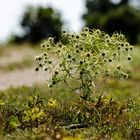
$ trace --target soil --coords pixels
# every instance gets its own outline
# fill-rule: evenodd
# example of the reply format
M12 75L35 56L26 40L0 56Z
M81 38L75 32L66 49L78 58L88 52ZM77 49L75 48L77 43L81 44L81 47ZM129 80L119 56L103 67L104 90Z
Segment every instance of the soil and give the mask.
M31 86L36 83L44 83L49 78L49 74L44 72L39 72L37 73L35 72L33 67L29 67L31 68L25 68L21 70L15 69L14 71L8 72L0 72L0 90L4 90L12 86L12 87L16 87L25 85L27 86ZM23 47L25 48L15 49L10 49L4 56L0 57L0 64L1 66L16 62L20 62L21 61L27 57L31 58L32 57L34 58L37 53L35 50L29 48Z

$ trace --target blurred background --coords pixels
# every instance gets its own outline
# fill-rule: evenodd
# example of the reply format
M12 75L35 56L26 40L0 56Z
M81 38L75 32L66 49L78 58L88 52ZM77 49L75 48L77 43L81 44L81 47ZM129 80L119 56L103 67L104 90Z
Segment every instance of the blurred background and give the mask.
M10 42L15 43L28 42L34 44L39 42L44 39L45 39L49 36L55 36L58 40L60 37L61 29L65 28L69 31L73 31L78 32L85 26L92 28L99 28L109 33L116 31L121 32L126 35L129 41L133 44L140 43L140 0L75 0L69 0L71 1L65 0L61 1L55 0L14 0L11 2L10 0L6 0L1 2L0 9L0 18L1 20L0 25L1 29L0 34L0 39L1 43L5 43Z
M140 42L140 0L19 0L3 0L0 5L0 50L0 78L1 76L0 85L0 89L3 89L11 85L21 85L26 83L29 85L34 81L31 68L33 67L33 60L34 56L38 54L40 45L43 40L51 36L55 37L55 41L61 39L61 32L63 28L70 32L80 32L83 27L87 26L90 28L98 28L110 34L117 31L117 32L125 34L128 41L133 45L139 46ZM37 79L39 82L44 78ZM14 71L18 76L13 75ZM19 82L20 78L25 79ZM31 75L31 78L28 76Z

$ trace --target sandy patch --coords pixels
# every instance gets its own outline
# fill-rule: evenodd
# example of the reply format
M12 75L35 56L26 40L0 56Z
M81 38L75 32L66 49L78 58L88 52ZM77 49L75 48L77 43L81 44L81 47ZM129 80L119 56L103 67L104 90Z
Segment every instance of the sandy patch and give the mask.
M44 72L40 72L36 73L33 68L27 68L29 69L20 70L16 70L12 72L6 73L0 73L0 90L4 90L12 86L13 87L17 87L25 85L27 86L31 86L36 83L45 83L47 79L48 80L50 76L50 74Z

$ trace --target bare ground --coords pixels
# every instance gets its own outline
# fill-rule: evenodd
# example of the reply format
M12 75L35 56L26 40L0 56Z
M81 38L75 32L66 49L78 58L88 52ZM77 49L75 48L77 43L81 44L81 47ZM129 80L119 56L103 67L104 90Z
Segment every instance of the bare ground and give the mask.
M13 87L23 86L24 85L31 86L35 83L44 83L48 78L49 76L50 75L44 72L37 73L35 72L33 67L29 67L31 68L27 68L20 70L16 70L9 72L0 72L0 90L3 90L8 88L12 86ZM30 48L24 47L22 48L14 49L10 49L8 53L7 52L5 56L0 57L0 66L5 65L16 62L19 62L28 57L31 58L31 57L34 58L37 53L36 51Z
M46 72L46 74L42 72L43 73L36 73L33 68L27 68L23 70L16 70L12 72L6 73L0 73L0 90L3 90L8 88L12 86L12 87L16 87L25 85L27 86L31 86L35 83L45 83L48 78L48 74Z

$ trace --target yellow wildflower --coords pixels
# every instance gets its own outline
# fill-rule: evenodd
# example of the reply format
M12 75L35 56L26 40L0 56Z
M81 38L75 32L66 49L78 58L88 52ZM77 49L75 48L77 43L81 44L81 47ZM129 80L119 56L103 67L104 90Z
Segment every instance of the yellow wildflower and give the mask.
M48 102L48 106L53 107L51 108L56 108L57 106L57 100L52 98L50 98Z

